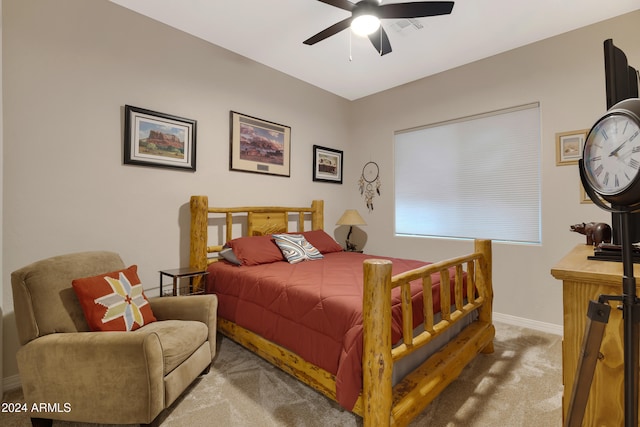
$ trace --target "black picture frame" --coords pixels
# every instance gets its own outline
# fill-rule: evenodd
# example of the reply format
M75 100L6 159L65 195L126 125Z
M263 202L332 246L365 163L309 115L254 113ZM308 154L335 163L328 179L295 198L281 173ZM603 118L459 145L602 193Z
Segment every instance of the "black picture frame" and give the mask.
M185 118L128 105L125 105L124 122L124 164L196 171L196 140L197 120Z
M280 176L290 177L291 137L291 127L244 114L230 111L230 170Z
M335 149L314 145L313 148L313 181L326 182L340 184L342 184L343 176L343 151Z

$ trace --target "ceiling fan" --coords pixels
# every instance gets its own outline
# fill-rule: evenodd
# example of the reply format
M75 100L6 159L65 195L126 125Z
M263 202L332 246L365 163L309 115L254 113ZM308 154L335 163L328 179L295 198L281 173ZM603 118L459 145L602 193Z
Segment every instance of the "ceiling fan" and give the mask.
M352 16L337 23L316 34L303 42L307 45L312 45L338 33L351 26L354 32L359 35L368 36L373 45L380 55L384 55L392 51L388 36L380 24L380 19L405 19L450 14L454 6L454 1L423 1L403 3L380 4L378 0L362 0L354 4L348 0L317 0L329 5L352 12Z

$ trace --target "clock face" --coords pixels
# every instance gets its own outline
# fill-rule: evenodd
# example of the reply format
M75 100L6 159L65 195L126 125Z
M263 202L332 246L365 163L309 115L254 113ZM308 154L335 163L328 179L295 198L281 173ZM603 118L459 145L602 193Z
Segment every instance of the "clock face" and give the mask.
M589 183L595 191L603 195L618 195L627 189L634 183L640 172L640 130L637 121L624 114L612 114L604 117L596 124L589 134L584 149L583 155L584 169Z

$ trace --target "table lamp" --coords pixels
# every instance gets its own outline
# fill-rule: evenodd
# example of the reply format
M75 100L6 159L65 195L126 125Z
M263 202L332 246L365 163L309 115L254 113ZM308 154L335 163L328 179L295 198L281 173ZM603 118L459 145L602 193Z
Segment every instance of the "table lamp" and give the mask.
M356 246L349 241L349 239L353 230L353 226L358 225L367 225L365 221L358 212L357 210L353 209L347 209L343 214L337 222L336 225L346 225L350 226L349 231L346 238L346 251L356 251Z

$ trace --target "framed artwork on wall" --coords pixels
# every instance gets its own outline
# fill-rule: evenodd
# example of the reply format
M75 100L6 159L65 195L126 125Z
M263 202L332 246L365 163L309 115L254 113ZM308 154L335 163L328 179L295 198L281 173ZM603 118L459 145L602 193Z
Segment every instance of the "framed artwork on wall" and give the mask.
M230 115L230 170L249 172L290 177L291 131L290 127L232 111Z
M196 120L189 119L136 107L125 105L124 156L124 164L181 169L196 171Z
M314 145L313 148L313 181L328 182L342 184L343 158L343 151Z
M589 130L581 130L557 133L556 136L556 166L578 164L579 159L581 158L585 140Z
M580 203L583 204L593 204L593 202L587 194L582 185L582 183L580 183Z

